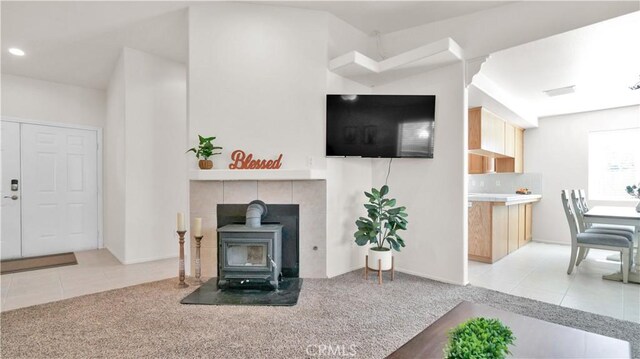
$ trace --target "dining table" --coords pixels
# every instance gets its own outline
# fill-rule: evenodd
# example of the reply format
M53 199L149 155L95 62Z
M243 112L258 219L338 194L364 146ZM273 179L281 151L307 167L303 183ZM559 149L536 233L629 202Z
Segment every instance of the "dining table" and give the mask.
M630 271L628 281L640 284L640 250L638 246L640 235L640 213L633 207L607 206L595 206L584 213L584 220L585 224L595 224L618 225L630 226L635 227L633 237L635 253L634 265L630 267ZM618 281L622 281L622 272L618 272L612 274L604 275L603 279Z

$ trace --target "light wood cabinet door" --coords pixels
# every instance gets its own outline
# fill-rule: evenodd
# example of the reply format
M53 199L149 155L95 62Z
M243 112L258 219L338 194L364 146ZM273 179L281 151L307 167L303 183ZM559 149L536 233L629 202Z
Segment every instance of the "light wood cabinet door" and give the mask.
M469 259L490 263L492 262L492 207L491 202L470 202L471 205L468 209L468 255Z
M471 174L480 174L484 173L484 156L469 154L468 157L468 173Z
M496 166L496 172L503 173L523 173L523 160L524 154L523 152L524 130L519 128L514 128L514 158L495 158Z
M533 205L531 204L526 204L525 207L525 242L528 242L532 240L532 209Z
M505 129L504 142L505 144L504 155L510 157L515 157L515 148L516 128L512 125L505 122Z
M509 229L508 223L509 221L509 212L507 206L498 206L493 206L492 215L492 263L506 256L509 251L508 247Z
M497 157L504 156L505 146L505 123L500 117L481 107L469 109L468 114L468 148L471 153L478 155L493 157Z
M508 253L512 253L519 248L519 205L510 205L512 206L507 206L508 210Z
M524 173L524 129L517 128L515 129L514 158L514 168L513 172L518 173Z
M522 204L518 205L518 246L519 248L526 244L526 204Z
M496 172L496 159L484 156L479 155L469 154L468 165L469 174L477 174L492 173Z

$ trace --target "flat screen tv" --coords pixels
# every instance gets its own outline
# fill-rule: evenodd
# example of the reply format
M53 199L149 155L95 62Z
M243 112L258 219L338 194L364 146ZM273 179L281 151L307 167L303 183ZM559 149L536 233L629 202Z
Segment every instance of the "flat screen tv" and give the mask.
M435 95L340 95L328 94L326 104L327 108L326 129L326 156L346 156L392 158L434 158Z

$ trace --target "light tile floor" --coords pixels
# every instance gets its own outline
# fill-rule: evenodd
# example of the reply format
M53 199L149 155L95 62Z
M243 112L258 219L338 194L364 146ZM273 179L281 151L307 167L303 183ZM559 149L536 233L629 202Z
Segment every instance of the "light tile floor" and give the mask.
M177 276L178 262L177 258L168 259L136 264L123 265L106 249L75 252L79 265L68 266L2 275L0 277L0 283L1 301L0 310L5 311L79 296L154 281L165 279Z
M469 261L469 280L471 284L514 295L608 316L640 323L640 285L631 283L627 284L603 280L602 275L619 271L619 263L609 261L605 258L613 252L592 249L586 259L570 275L566 274L570 253L570 246L533 242L493 264L488 264Z

